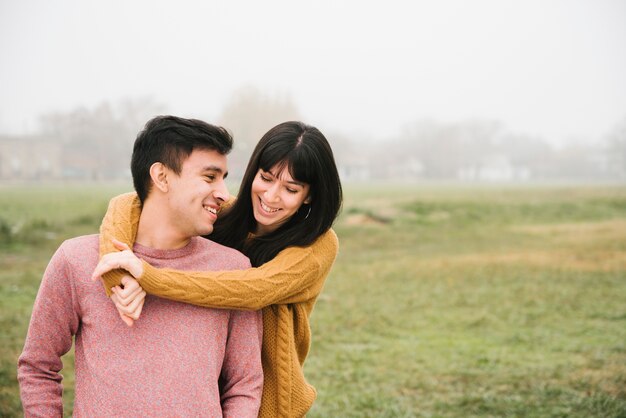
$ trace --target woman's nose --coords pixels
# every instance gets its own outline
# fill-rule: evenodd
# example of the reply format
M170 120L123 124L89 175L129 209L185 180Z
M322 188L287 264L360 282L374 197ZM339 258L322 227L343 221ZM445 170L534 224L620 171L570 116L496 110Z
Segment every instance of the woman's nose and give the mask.
M278 197L278 192L277 185L272 185L265 191L264 196L265 194L265 198L268 202L275 201L276 201Z

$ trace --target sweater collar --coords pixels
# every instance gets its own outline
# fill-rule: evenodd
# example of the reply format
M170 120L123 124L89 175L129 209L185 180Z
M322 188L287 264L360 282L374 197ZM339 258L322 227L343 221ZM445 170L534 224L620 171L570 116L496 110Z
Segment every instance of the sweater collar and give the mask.
M160 259L174 259L188 256L194 252L198 245L198 240L203 238L197 237L192 237L188 244L185 246L177 249L169 250L156 249L135 243L132 250L138 255L151 258Z

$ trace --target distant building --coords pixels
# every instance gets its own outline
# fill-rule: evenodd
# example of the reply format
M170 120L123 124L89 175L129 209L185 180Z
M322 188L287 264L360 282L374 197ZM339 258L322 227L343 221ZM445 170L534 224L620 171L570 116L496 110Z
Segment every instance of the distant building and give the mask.
M405 158L395 161L387 166L388 176L393 179L410 180L415 180L421 178L425 171L423 163L418 158L411 156L405 156Z
M5 180L27 180L56 179L62 177L62 164L61 160L62 152L61 144L50 141L45 138L38 136L22 136L18 137L0 136L0 179Z
M526 167L521 167L513 165L508 156L501 154L492 154L481 159L480 163L475 166L467 166L458 170L457 175L458 180L471 181L503 182L518 181L525 181L530 179L531 175L530 169Z
M338 165L338 170L342 181L365 181L370 180L372 176L369 161L363 157L356 157L353 156L341 159Z

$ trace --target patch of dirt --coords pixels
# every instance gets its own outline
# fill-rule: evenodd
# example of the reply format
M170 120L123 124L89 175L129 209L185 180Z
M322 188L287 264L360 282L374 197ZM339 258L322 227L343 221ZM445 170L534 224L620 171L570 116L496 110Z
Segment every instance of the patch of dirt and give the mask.
M612 235L626 236L626 221L622 220L610 220L610 221L578 223L566 223L556 224L534 225L516 226L511 229L515 231L537 235L549 235L553 236L557 235L561 236L600 235L606 237L607 234Z
M581 271L601 271L606 272L626 270L626 251L595 251L582 254L568 251L555 251L527 251L500 253L487 253L469 254L429 260L430 263L441 265L455 265L459 266L466 265L474 266L506 264L522 264L541 267Z
M374 225L384 225L390 223L390 219L385 218L368 214L359 213L353 214L347 216L345 220L345 224L351 226Z

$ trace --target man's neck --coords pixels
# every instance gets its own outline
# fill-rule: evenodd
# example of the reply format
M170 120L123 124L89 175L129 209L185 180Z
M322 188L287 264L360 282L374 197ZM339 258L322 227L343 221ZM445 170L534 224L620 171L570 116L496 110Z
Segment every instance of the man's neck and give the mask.
M191 238L178 232L172 223L170 217L163 213L163 206L148 197L143 205L139 221L136 240L137 243L150 248L164 250L172 250L181 248L185 246L190 242Z

